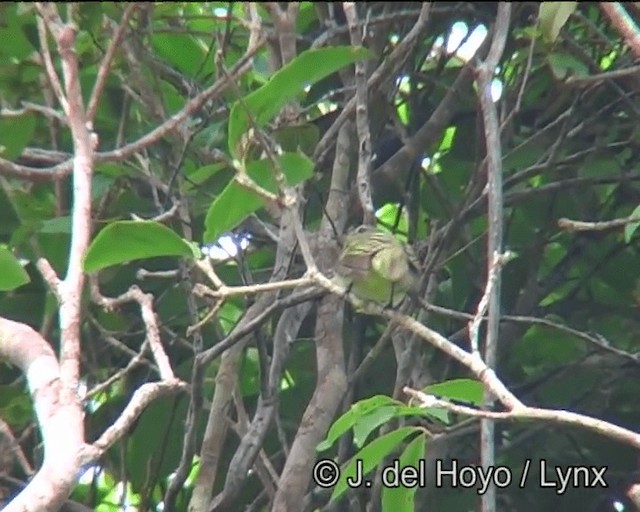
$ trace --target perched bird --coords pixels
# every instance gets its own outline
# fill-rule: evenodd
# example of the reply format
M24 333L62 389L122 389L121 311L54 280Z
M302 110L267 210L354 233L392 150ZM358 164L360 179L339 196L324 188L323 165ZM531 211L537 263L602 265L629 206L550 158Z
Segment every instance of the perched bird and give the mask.
M419 264L411 248L402 242L391 233L369 226L360 226L346 235L336 269L336 282L350 289L355 296L364 301L369 301L388 306L398 305L417 283Z

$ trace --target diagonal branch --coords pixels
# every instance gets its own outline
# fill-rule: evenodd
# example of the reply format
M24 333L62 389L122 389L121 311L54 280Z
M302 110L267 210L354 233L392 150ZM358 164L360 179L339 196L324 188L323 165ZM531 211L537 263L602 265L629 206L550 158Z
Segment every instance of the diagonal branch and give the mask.
M117 49L120 45L128 27L128 21L136 9L140 8L140 5L136 3L125 4L124 13L116 31L110 42L104 57L100 65L89 103L87 109L87 120L93 124L101 95L105 85L109 70Z

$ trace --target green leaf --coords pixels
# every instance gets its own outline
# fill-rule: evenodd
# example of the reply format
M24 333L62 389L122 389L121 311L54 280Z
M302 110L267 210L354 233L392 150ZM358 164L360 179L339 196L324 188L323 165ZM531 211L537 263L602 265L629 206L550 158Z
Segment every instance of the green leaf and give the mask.
M3 15L0 21L0 39L3 41L0 49L0 58L6 55L13 59L21 61L26 60L35 48L29 41L25 34L25 25L30 21L34 19L33 15L29 16L23 16L24 13L19 12L20 4L4 4L2 13Z
M49 219L42 221L38 232L43 233L62 233L71 234L71 216L64 216L62 217L57 217Z
M481 382L470 379L456 379L434 384L426 387L423 391L436 396L442 396L451 400L455 400L463 402L468 402L477 405L482 405L484 388Z
M134 174L129 168L119 163L109 162L104 162L96 165L95 174L115 179L121 176L125 176Z
M577 7L577 1L571 2L542 2L539 7L539 26L544 39L549 43L555 42L561 30Z
M209 207L205 221L204 243L214 242L222 234L234 228L250 215L264 205L264 199L251 190L243 187L233 179L231 181ZM293 186L311 177L313 170L313 162L303 155L295 153L284 153L278 157L279 164L289 186ZM251 161L247 166L247 174L257 185L272 193L276 193L277 186L271 163L267 160Z
M206 49L201 46L194 37L188 34L170 33L156 33L151 36L151 42L158 54L169 62L177 69L192 77L198 73L205 57Z
M258 351L256 348L251 347L246 350L239 380L240 387L243 397L257 397L260 393L260 367Z
M309 157L313 152L319 140L320 136L319 128L311 123L306 123L303 124L284 126L274 130L273 136L285 152L296 152L300 151Z
M391 453L405 438L416 432L423 432L419 427L408 426L400 428L375 439L356 454L347 464L341 472L339 480L335 487L330 500L333 501L340 497L348 488L347 482L347 478L354 478L360 474L363 476L367 474L381 463L385 457Z
M588 67L574 56L567 53L553 52L548 57L548 62L555 77L559 80L563 80L571 76L585 77L589 75Z
M104 175L98 174L94 174L92 178L91 197L92 202L100 202L109 191L114 184L115 180L110 177Z
M314 2L300 2L300 9L297 17L296 18L296 31L299 33L304 33L317 18L316 8L315 7Z
M456 134L457 129L456 126L449 126L445 131L439 146L438 151L442 152L447 151L453 146L453 142Z
M34 115L30 114L25 114L14 117L0 117L0 157L9 160L14 159L20 155L31 139L35 130L36 122Z
M21 427L33 420L34 413L32 403L29 394L21 388L13 385L0 385L0 417L12 426Z
M373 54L365 48L355 48L347 46L308 50L303 52L299 56L276 72L267 83L255 90L233 105L229 118L228 143L230 153L236 158L242 158L238 145L242 137L248 130L251 124L248 109L258 127L262 127L279 112L286 103L290 101L303 91L306 86L313 84L343 67L358 60L370 58Z
M632 222L625 225L624 231L624 237L625 243L629 244L635 232L640 225L640 222ZM630 217L635 218L640 216L640 205L638 205L633 211Z
M376 395L376 396L360 401L355 404L339 418L333 424L327 434L327 438L316 447L317 451L323 451L328 449L346 432L354 426L359 419L378 409L390 406L404 405L399 402L385 395Z
M360 417L353 426L354 438L354 443L357 447L361 447L366 443L367 439L372 432L380 426L386 423L396 415L397 407L396 405L387 405L376 409L370 413Z
M226 167L226 165L222 163L214 163L216 164L211 164L200 167L192 172L188 174L188 180L185 180L181 186L184 193L188 193L195 190L208 180L214 176L220 171Z
M7 291L15 289L31 281L28 274L24 269L18 260L13 254L10 249L3 245L0 245L0 269L3 269L0 273L0 291Z
M163 256L197 257L196 252L192 246L167 227L154 221L118 221L110 224L99 233L90 245L84 258L84 271L93 272L111 266L134 260Z
M412 512L414 509L414 497L419 485L408 487L401 485L397 487L393 486L382 486L382 510L387 510L397 512ZM399 469L402 471L405 467L418 468L420 461L424 456L425 450L426 439L424 435L419 435L409 443L403 452L399 460Z
M54 216L55 204L55 198L52 192L43 188L37 188L33 187L30 191L24 191L16 188L12 192L13 205L20 219L23 223L33 221L42 221Z
M382 222L383 226L396 226L397 221L397 229L399 233L408 233L409 222L408 217L404 209L401 210L400 206L395 203L386 203L376 211L376 218ZM397 235L399 236L397 237L406 243L406 236ZM400 220L398 222L397 220L399 216Z
M532 325L527 331L514 349L513 356L519 366L527 375L534 376L571 363L584 356L582 348L583 343L576 336L546 326Z
M118 504L121 500L122 493L127 496L127 503L129 507L133 508L140 504L140 496L134 492L132 492L132 485L126 483L124 492L119 486L114 486L110 487L104 496L102 502L95 508L95 512L117 512L123 508Z
M441 407L424 407L417 405L410 405L408 406L403 406L396 411L396 417L405 416L420 416L436 420L446 425L451 423L449 412Z
M186 417L188 404L183 398L177 399L164 398L154 402L147 407L138 420L132 433L127 436L126 465L134 490L138 492L144 489L150 475L154 475L155 478L162 479L174 471L177 464L180 459L182 440L184 433L184 425L181 419Z

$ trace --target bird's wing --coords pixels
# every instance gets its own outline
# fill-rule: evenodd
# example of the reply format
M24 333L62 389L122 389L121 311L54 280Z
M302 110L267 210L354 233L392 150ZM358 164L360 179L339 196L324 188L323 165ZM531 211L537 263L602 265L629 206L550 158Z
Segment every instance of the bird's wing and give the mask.
M338 261L336 270L339 275L353 279L365 279L371 270L371 265L372 255L368 253L355 253L347 254L343 253Z
M393 282L405 281L410 270L406 253L403 246L398 243L397 244L386 247L377 252L372 259L372 266L375 272L384 279Z

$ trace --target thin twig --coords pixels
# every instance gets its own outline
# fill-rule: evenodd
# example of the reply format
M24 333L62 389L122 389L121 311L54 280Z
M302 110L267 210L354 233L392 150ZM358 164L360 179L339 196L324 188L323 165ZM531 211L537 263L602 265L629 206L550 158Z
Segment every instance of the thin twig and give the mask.
M93 123L101 95L107 78L111 63L128 27L128 23L129 19L135 10L139 8L139 4L134 2L126 5L121 21L115 33L110 42L104 57L101 61L94 86L87 109L87 121Z
M305 286L309 286L314 283L310 277L303 277L301 278L272 282L243 286L239 286L229 287L223 284L219 289L215 291L200 283L196 283L193 292L201 297L209 297L217 299L224 299L235 296L253 295L266 292L277 291L289 289L293 289Z
M126 367L111 375L106 380L95 386L90 390L86 394L83 398L85 401L109 388L114 383L122 379L144 361L144 353L149 343L145 341L141 346L140 351L127 363ZM105 336L105 340L109 340L110 337Z
M375 224L375 215L371 189L371 136L369 124L368 105L369 93L367 82L365 61L359 60L355 64L356 100L356 124L359 142L357 182L358 194L363 211L363 224L370 225ZM359 22L355 2L344 2L343 6L349 27L350 40L353 47L363 47L363 35L359 28ZM361 30L366 32L366 25Z
M0 108L0 116L7 117L18 117L30 112L37 112L43 115L50 120L54 120L66 126L67 122L65 116L54 109L47 106L41 105L25 101L21 101L22 108L18 109ZM27 151L27 147L23 152Z
M562 229L570 232L593 231L601 231L618 228L619 227L625 226L631 223L640 223L640 217L629 216L631 217L615 219L609 221L591 222L573 220L566 218L560 218L558 221L558 226Z
M225 301L219 300L209 312L200 320L194 324L187 327L186 332L186 336L189 337L196 331L201 328L206 324L217 314Z
M46 16L37 3L36 6L41 16L37 21L37 25L40 42L42 49L42 54L48 79L61 106L67 117L69 114L69 107L59 78L54 66L51 55L48 43L48 39L46 27L43 19Z
M500 270L510 258L510 253L501 254L495 253L489 267L488 277L483 295L480 301L475 314L469 322L469 332L472 351L480 357L479 344L479 329L482 319L484 319L489 305L490 299L494 291Z
M128 291L117 297L111 298L103 296L99 290L97 280L93 276L90 280L90 288L93 301L109 310L112 310L128 302L135 302L139 305L142 317L145 327L146 340L149 344L153 355L159 369L161 380L170 381L176 379L168 357L162 345L158 324L158 320L153 307L153 295L142 292L138 286L131 286Z

